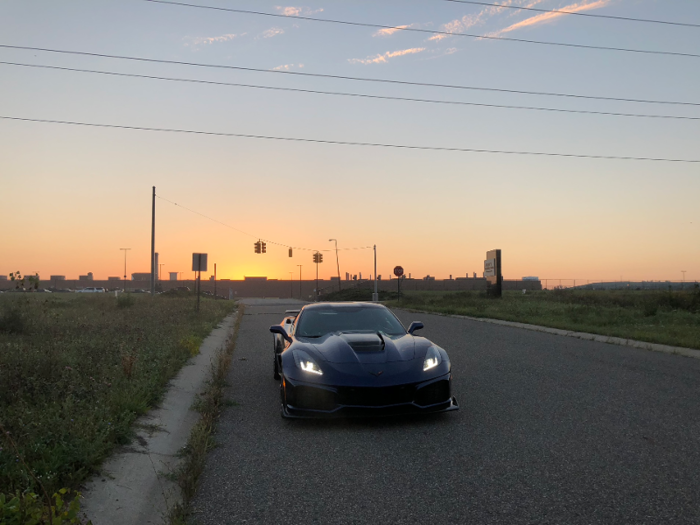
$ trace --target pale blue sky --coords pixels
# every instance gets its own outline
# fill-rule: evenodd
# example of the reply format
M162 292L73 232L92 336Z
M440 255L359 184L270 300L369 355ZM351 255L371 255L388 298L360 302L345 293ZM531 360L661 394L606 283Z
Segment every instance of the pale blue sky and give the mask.
M380 245L385 274L397 263L415 275L457 275L480 270L485 250L502 247L514 278L532 274L542 277L680 279L683 269L687 279L700 279L699 165L518 157L343 147L69 127L0 121L0 175L2 182L0 219L4 225L0 274L16 270L69 274L121 275L119 246L133 245L134 271L148 268L150 187L156 184L161 195L257 235L295 245L328 248L327 238L338 237L341 246ZM401 32L379 37L373 29L186 8L138 1L5 1L0 2L0 44L39 47L269 69L286 66L295 71L537 91L700 102L700 59L574 49L453 37L431 42L430 35ZM700 121L641 119L408 103L122 78L0 65L0 114L20 117L354 141L476 148L699 159ZM123 61L0 49L2 61L278 86L476 102L609 111L700 116L700 107L606 102L389 85ZM490 15L485 8L436 0L286 4L264 1L192 0L199 4L277 13L290 6L323 18L437 29L460 19L459 31L492 35L537 14L509 11ZM233 278L250 272L284 279L299 261L274 252L264 259L252 253L252 239L159 203L159 244L163 259L184 271L191 251L209 251ZM509 37L621 47L700 53L700 29L564 16L502 34ZM612 0L591 13L700 23L700 1ZM352 252L341 271L371 273L370 257ZM575 2L543 0L536 7L562 9ZM39 232L32 243L26 232Z

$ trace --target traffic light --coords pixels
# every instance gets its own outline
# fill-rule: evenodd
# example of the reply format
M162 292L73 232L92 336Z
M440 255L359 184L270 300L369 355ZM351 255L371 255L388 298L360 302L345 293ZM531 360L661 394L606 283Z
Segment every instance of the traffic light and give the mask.
M317 252L313 254L313 262L317 264L323 262L323 255L320 253Z
M261 241L257 241L259 242L254 243L255 251L255 253L261 253L262 249L262 245Z
M318 253L313 253L313 261L314 263L318 263Z
M318 255L319 259L318 262L321 263L323 262L323 254L319 253Z
M266 244L267 243L263 242L261 244L262 249L262 253L266 253Z
M292 248L289 248L289 257L291 258L293 255Z

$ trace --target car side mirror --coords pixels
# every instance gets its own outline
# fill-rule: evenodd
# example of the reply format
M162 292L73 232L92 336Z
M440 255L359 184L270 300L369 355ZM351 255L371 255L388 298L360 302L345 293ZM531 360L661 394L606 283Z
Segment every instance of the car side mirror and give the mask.
M414 331L424 328L423 322L415 321L413 322L412 322L408 329L408 333L412 335Z
M282 326L278 325L274 325L270 327L270 332L274 334L278 334L282 336L285 340L291 343L292 339L287 333Z

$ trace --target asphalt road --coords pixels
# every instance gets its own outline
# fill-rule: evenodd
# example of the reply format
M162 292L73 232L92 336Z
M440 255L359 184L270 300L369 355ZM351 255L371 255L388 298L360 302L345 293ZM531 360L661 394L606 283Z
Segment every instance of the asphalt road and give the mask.
M700 360L446 317L396 312L404 324L416 319L426 323L422 334L448 350L452 362L454 390L461 411L421 418L328 421L286 421L279 416L278 384L272 378L272 336L267 329L280 321L287 301L257 301L258 306L247 306L229 379L228 397L237 403L223 412L216 437L219 446L210 452L192 515L197 524L280 523L358 524L371 523L509 523L700 523Z

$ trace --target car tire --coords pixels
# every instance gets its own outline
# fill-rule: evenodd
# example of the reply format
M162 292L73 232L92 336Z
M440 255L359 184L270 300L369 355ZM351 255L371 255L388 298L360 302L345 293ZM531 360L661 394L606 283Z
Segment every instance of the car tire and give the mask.
M280 380L281 378L278 367L278 363L277 354L274 354L274 371L273 378L276 380Z

